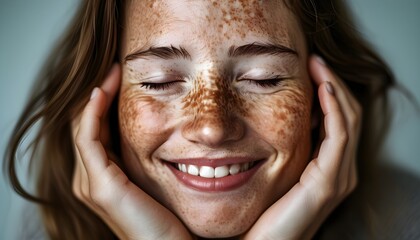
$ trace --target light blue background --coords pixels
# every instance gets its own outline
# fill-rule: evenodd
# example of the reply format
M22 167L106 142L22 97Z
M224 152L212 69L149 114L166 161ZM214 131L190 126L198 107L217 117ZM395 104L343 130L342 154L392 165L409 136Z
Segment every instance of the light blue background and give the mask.
M7 140L28 96L34 77L38 72L50 48L62 32L75 10L78 1L62 0L42 0L32 1L16 0L2 1L0 3L0 139L0 152L3 162L3 155ZM353 0L349 2L358 18L363 35L374 43L378 51L391 66L400 82L414 94L418 102L420 101L420 1L414 0ZM383 155L407 170L420 176L420 116L401 94L394 91L392 95L395 120L383 151ZM0 181L0 239L13 239L12 233L24 228L16 219L16 213L22 204L22 200L16 196L7 184L3 175ZM21 176L26 173L22 169Z

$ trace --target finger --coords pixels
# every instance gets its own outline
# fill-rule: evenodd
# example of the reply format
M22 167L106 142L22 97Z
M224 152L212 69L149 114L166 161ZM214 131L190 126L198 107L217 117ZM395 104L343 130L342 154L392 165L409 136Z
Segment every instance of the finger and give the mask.
M118 64L114 64L101 86L104 89L100 89L103 93L102 93L96 88L91 96L101 95L104 93L105 97L106 101L105 108L105 112L110 105L118 89L120 82L120 68ZM79 196L85 200L89 197L89 188L90 184L89 183L87 170L83 161L78 147L75 145L76 165L74 180L74 190ZM83 118L79 114L72 122L72 130L73 138L76 139L76 135L79 131L81 119ZM99 138L103 141L108 138L102 136L107 135L107 131L101 130L100 131L99 135L103 135ZM106 121L101 122L97 121L102 128L106 127ZM105 119L100 116L105 114L103 113L96 117L100 119ZM98 147L94 147L93 150L98 149L104 148L100 146ZM92 102L89 106L86 107L87 109L92 108ZM91 205L88 201L84 201L86 204ZM91 129L96 129L96 127L87 127ZM104 104L100 102L100 106ZM79 135L79 142L81 137L80 135ZM103 96L99 96L100 99Z
M120 68L119 64L115 63L112 67L104 81L101 86L101 88L104 92L106 96L106 105L105 109L109 109L110 106L115 96L118 91L120 85L121 77ZM72 129L73 139L75 139L75 137L78 131L81 116L79 114L73 119L72 124Z
M318 86L323 82L327 81L333 83L335 87L335 94L340 104L343 109L343 112L355 115L360 107L357 101L350 92L349 90L342 80L337 76L330 70L322 59L318 56L312 56L310 60L309 66L311 74L314 81Z
M338 85L337 87L343 88L344 93L350 93L343 81L341 81L339 77L333 72L330 69L325 62L320 56L314 55L310 57L309 63L309 67L314 80L317 85L319 85L323 82L328 81L333 82L333 83Z
M101 124L101 128L100 137L102 144L108 149L112 148L112 144L111 139L109 128L109 118L108 116L111 105L117 93L120 86L121 77L120 68L119 64L115 63L112 67L110 71L101 86L101 88L104 92L106 96L106 105Z
M75 143L76 136L79 129L79 125L81 116L77 116L72 122L72 132L74 145L75 163L75 167L73 175L72 186L73 193L74 193L76 197L86 203L86 198L88 194L89 190L89 185L85 183L88 182L88 178L87 173L81 158L80 153Z
M326 159L330 158L329 161L336 162L336 168L328 168L325 165L326 172L329 173L329 179L334 181L334 185L330 185L335 193L337 197L345 197L353 189L353 185L356 174L355 173L355 168L352 168L352 165L355 165L355 154L357 151L357 141L354 139L357 131L353 126L349 125L349 117L350 113L344 111L343 104L340 104L340 99L334 95L336 91L337 88L333 87L333 83L325 82L325 89L320 88L320 92L324 93L320 98L321 106L324 113L327 111L328 103L330 103L332 107L331 116L335 115L333 125L339 124L342 125L340 130L339 128L335 129L331 129L337 137L341 134L342 138L335 137L330 146L334 149L334 143L336 146L336 158L332 157L332 155L324 157L323 153L321 150L317 160L321 162L327 163ZM328 123L329 119L327 115L325 117L326 140L322 144L328 144L329 129L328 128L330 124ZM331 90L327 90L333 88L334 94L331 94ZM332 154L328 148L326 151Z
M106 95L106 109L110 109L109 108L119 88L121 79L121 69L119 63L114 63L110 71L102 84L100 88L103 90Z
M320 57L317 56L310 59L310 69L315 83L319 85L320 84L327 81L331 82L334 86L335 94L337 100L341 108L345 120L347 132L349 136L348 147L346 148L346 152L343 157L344 167L340 171L340 176L348 180L348 176L353 175L354 171L350 170L350 165L355 165L355 156L360 129L361 115L361 109L360 105L350 92L343 82L328 68Z
M108 163L108 158L105 150L100 140L101 119L104 113L106 105L106 97L104 92L99 88L95 88L92 93L91 99L86 106L82 114L80 122L79 130L76 137L76 145L80 153L83 165L85 166L88 176L94 176L94 171L100 172L104 170Z
M348 137L345 120L339 104L334 94L334 86L329 82L322 82L318 91L321 107L324 117L325 138L320 147L318 158L315 160L321 169L327 176L335 178L339 171L347 144Z

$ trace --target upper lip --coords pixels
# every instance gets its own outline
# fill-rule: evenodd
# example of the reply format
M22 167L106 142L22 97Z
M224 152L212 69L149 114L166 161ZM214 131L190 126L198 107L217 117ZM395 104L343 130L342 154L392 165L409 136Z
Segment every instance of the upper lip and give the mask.
M206 166L215 167L234 164L239 164L249 162L257 161L262 159L255 158L249 157L226 157L222 158L186 158L178 159L164 160L173 163L190 164L188 165Z

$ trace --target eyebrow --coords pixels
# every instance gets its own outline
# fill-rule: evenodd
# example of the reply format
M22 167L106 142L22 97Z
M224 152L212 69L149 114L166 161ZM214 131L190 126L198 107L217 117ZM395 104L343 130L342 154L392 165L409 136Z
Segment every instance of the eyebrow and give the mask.
M168 59L183 58L189 60L191 60L191 56L186 49L180 46L179 48L175 47L172 45L168 47L149 47L148 49L144 50L138 50L130 54L125 57L125 61L128 61L133 60L139 58L146 58L150 56L153 56L168 60Z
M254 43L242 45L237 47L231 46L228 51L228 56L231 57L266 55L273 55L290 54L298 57L298 53L293 49L283 45L279 44L270 43L266 43L252 42ZM150 47L145 50L141 49L129 54L125 57L125 61L133 60L139 58L146 58L152 56L167 60L171 59L182 58L188 60L192 60L190 53L186 49L181 46L178 48L172 45L171 46L155 47Z
M258 55L274 55L289 54L294 55L298 58L298 52L293 49L283 45L279 44L254 42L254 43L239 46L239 47L232 46L229 48L228 55L231 57L247 56Z

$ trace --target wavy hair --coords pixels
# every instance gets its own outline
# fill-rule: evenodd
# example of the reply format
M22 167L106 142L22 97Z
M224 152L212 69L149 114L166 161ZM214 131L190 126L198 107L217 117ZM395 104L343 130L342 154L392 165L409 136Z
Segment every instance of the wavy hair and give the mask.
M4 166L14 190L23 197L39 204L47 233L51 239L112 239L116 237L105 223L74 196L72 190L72 180L75 164L75 157L71 131L72 117L81 112L93 88L101 84L113 62L118 61L119 38L122 21L122 1L110 0L90 0L83 1L67 32L52 52L35 84L31 97L23 111L11 136L5 156L6 160ZM304 31L309 51L322 57L326 62L347 85L363 107L363 121L358 153L359 185L355 191L363 193L364 182L368 181L374 165L380 143L388 126L387 90L395 84L394 77L385 63L360 36L355 27L348 9L342 0L325 0L321 1L303 0L287 1L287 5L297 17ZM31 146L32 155L31 162L37 161L37 188L35 194L29 193L22 185L17 176L16 169L17 153L24 138L37 122L39 126ZM349 201L363 202L362 198L351 197L342 205L347 207ZM332 220L327 220L317 235L321 236ZM342 206L334 212L333 217L344 211ZM120 138L114 128L113 138Z

